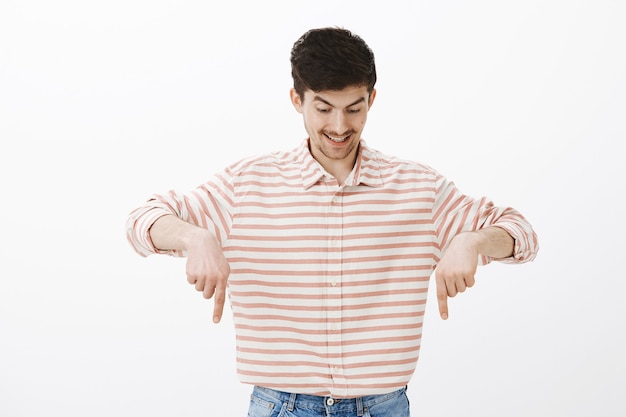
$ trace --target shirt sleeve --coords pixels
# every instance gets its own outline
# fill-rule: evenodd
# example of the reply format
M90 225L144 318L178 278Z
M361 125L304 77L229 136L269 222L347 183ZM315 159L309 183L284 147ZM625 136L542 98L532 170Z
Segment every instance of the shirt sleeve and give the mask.
M441 256L451 241L453 237L462 232L475 231L490 226L500 227L509 233L514 240L514 251L512 257L501 259L495 259L482 255L479 260L480 264L486 264L494 260L506 263L522 263L531 261L535 258L538 251L538 238L531 225L523 215L514 208L495 206L493 202L485 197L478 199L462 194L453 183L442 176L438 174L435 190L435 203L433 209L433 219Z
M165 215L172 214L183 220L200 227L213 231L219 242L223 246L228 235L232 221L233 203L233 188L231 170L226 170L190 192L181 192L172 190L164 194L154 194L142 205L134 209L128 216L126 223L126 235L131 247L139 254L145 257L152 254L165 254L181 257L186 255L183 250L161 250L155 247L150 238L150 229L156 220Z

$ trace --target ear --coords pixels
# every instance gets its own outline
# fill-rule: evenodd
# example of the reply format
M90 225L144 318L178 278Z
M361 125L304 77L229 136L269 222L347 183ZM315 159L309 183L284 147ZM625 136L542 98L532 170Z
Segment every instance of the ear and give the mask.
M292 104L296 110L300 113L302 113L302 99L295 89L293 88L291 89L290 90L290 97Z
M376 89L373 89L369 96L368 105L368 111L372 106L376 96Z

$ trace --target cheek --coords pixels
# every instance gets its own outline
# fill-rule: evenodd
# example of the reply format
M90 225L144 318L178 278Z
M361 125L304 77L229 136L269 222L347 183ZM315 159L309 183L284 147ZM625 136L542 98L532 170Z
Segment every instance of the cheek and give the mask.
M304 120L306 125L310 128L318 130L323 124L323 119L316 113L318 112L311 112L306 114L305 115Z

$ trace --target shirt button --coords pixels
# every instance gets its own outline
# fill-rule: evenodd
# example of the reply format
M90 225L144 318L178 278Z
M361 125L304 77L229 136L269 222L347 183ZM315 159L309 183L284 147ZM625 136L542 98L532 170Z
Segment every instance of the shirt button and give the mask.
M337 238L335 237L334 236L331 240L331 245L333 246L337 246L338 242L337 243Z
M338 325L334 324L331 326L331 330L335 331L337 330L337 326Z
M332 283L330 283L332 287L336 287L337 283L334 279L333 281L330 282Z
M329 406L332 406L334 404L334 400L333 398L329 398L326 400L326 404Z

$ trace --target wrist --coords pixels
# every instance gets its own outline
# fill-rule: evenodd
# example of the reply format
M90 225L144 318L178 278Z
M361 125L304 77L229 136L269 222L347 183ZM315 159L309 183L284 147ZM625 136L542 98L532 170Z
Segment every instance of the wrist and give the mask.
M196 226L190 224L186 229L180 236L182 247L187 251L192 250L197 247L205 247L211 244L211 240L215 237L206 229Z
M454 244L459 244L468 249L472 249L474 251L478 254L482 253L481 250L484 247L486 239L482 234L477 231L470 231L466 232L463 232L455 236L453 240Z

